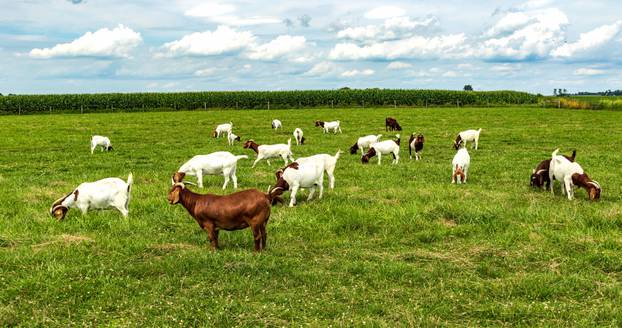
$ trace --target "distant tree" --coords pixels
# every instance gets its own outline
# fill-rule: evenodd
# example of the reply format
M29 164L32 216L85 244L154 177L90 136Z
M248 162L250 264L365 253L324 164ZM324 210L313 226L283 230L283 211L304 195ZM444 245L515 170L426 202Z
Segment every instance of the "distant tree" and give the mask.
M465 84L463 90L466 91L473 91L473 87L469 84L466 85Z
M554 91L554 95L557 95L557 90L555 87Z
M298 18L298 19L300 26L304 27L308 27L310 26L310 22L312 18L309 15L305 14L299 17Z
M343 87L338 90L352 90L350 88L346 86L347 87Z
M567 89L564 88L563 90L563 94L566 95L567 95Z

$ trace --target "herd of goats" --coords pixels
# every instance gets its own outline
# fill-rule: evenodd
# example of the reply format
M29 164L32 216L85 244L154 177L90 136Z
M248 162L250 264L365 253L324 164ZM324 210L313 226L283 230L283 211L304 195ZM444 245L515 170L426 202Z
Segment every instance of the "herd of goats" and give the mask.
M196 185L183 179L187 176L196 176L199 189L203 187L203 175L224 175L223 191L231 180L235 190L237 186L236 168L238 160L249 157L245 155L235 155L224 150L206 155L197 155L182 165L172 177L172 188L167 196L170 204L182 204L203 230L207 231L213 250L218 248L218 230L237 230L251 227L254 236L255 250L260 251L266 247L266 227L273 205L284 202L280 196L286 191L290 191L290 208L296 204L296 194L301 187L310 189L308 200L312 200L317 186L319 193L318 198L322 198L324 173L328 175L329 187L333 190L335 182L334 169L342 151L337 151L335 155L322 154L294 159L291 149L291 139L285 144L260 145L251 139L242 144L245 149L252 149L257 155L253 167L264 158L270 166L270 159L281 157L286 166L276 171L276 184L265 193L253 188L226 195L198 194L186 188L187 184ZM115 177L81 184L71 192L53 203L49 214L59 220L64 219L70 208L77 208L84 214L90 209L116 209L127 218L133 177L130 172L127 182ZM585 188L591 200L599 200L601 188L598 182L591 180L575 160L576 150L571 156L559 155L557 148L550 158L539 163L532 173L530 183L533 187L550 189L553 194L553 181L558 180L561 185L562 194L566 194L569 200L573 199L575 187ZM363 164L368 163L370 158L377 156L380 165L382 155L392 155L394 164L399 163L400 137L398 133L395 140L380 141L381 135L371 135L360 137L350 149L351 154L356 154L360 148L362 155L361 160ZM466 183L471 159L466 147L467 142L472 142L472 148L477 151L481 129L459 132L453 144L457 151L452 161L451 183ZM230 146L241 138L233 133L233 123L219 124L213 132L215 138L226 136ZM425 140L423 134L411 134L408 144L410 159L414 150L416 160L420 160ZM102 136L92 136L91 141L91 155L98 147L109 152L113 148L109 138ZM315 126L322 128L324 133L341 133L340 121L315 121ZM402 131L396 119L388 117L385 122L386 131ZM305 139L301 128L296 128L293 133L297 145L304 145ZM282 122L276 119L272 121L272 129L282 129Z

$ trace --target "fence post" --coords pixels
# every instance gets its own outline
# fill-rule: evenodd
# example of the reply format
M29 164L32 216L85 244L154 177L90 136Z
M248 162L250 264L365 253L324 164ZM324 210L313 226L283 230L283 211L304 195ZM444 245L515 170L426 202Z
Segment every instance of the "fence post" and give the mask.
M362 107L365 108L365 102L363 99L362 103Z
M238 101L236 101L236 111L238 108Z
M204 104L204 110L207 110L206 102L202 103Z
M52 108L53 107L49 106L49 111L50 115L52 112Z
M331 108L334 108L334 100L331 100Z
M558 101L558 108L561 108L561 103L559 98Z
M459 100L455 101L457 102L457 107L459 108L460 107L459 102Z
M394 108L397 108L396 100L394 100Z
M18 105L18 115L21 115L21 105Z
M425 99L425 107L427 110L428 106L427 99Z
M81 105L81 114L83 114L83 105Z
M269 111L270 107L270 103L268 100L267 104L267 108Z

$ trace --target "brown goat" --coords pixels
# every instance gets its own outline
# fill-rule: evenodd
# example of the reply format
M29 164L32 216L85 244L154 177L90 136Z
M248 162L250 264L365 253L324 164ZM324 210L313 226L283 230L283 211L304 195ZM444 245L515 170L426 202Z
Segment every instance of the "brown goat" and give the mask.
M168 195L168 202L173 205L181 203L189 213L208 234L212 249L218 249L218 238L219 230L238 230L251 227L253 234L255 251L265 250L267 238L266 227L271 213L271 205L282 201L277 195L264 193L254 189L245 190L222 196L210 194L198 194L188 190L183 182L176 182L174 177L174 184Z
M385 120L385 130L388 131L392 131L396 130L398 131L402 131L402 129L401 127L395 118L389 117L388 116Z
M544 160L540 162L536 168L532 172L530 179L530 186L537 188L542 188L546 185L546 190L550 190L550 186L551 182L549 176L549 171L551 159L550 158ZM570 162L574 162L576 155L576 150L573 150L572 155L568 156L564 155Z
M424 136L421 134L415 135L413 132L410 137L408 144L409 148L409 156L411 160L412 158L412 150L414 147L416 160L419 160L421 157L420 153L423 148L425 140L424 141Z
M596 200L600 199L601 188L599 184L591 179L587 174L578 174L576 173L572 175L572 181L573 185L584 188L588 192L588 196L590 200Z

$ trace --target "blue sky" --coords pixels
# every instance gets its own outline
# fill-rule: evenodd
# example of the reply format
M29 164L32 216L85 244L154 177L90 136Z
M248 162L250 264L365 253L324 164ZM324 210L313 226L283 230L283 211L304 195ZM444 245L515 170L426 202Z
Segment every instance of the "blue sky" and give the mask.
M622 1L479 1L466 5L464 1L285 1L206 1L184 0L123 1L117 0L0 0L0 93L69 93L222 90L262 90L325 89L353 87L461 89L464 84L471 84L477 90L511 89L550 94L554 88L565 88L570 91L622 89Z

